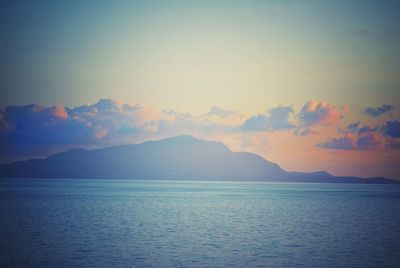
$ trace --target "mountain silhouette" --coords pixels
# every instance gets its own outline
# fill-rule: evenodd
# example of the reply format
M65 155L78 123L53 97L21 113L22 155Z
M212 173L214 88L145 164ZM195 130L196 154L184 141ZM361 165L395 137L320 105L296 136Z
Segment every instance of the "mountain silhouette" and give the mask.
M0 165L0 177L49 178L96 178L121 179L162 180L166 179L175 180L226 180L249 181L276 181L299 182L338 182L361 183L397 183L397 181L384 178L375 178L365 179L357 177L337 177L323 171L309 173L297 172L287 172L278 165L267 160L256 154L245 152L233 152L221 142L199 140L191 136L178 136L156 141L150 141L140 144L124 145L92 150L80 149L73 149L50 156L44 159L33 159Z

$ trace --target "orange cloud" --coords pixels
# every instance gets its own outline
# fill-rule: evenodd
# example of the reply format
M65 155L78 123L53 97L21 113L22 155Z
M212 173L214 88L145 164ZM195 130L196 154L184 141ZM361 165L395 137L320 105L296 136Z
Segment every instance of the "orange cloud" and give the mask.
M327 132L327 127L334 127L338 125L343 116L336 108L334 105L327 102L320 102L312 100L305 104L298 115L299 123L300 123L299 127L296 131L297 135L306 136L316 134L323 132Z
M51 111L51 114L56 117L62 119L66 120L68 118L68 114L65 109L63 105L56 105L58 106L54 106Z
M327 102L320 102L313 100L306 103L303 107L299 115L300 120L302 121L303 125L307 126L320 125L334 125L338 124L340 120L342 115L337 111L335 106Z

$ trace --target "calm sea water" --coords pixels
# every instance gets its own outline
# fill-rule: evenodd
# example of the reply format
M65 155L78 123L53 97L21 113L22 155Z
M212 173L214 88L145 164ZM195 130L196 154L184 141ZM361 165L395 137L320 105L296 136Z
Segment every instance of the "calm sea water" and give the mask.
M129 181L101 180L46 180L9 179L0 181L0 267L400 267L400 187L396 185L303 184L275 183Z

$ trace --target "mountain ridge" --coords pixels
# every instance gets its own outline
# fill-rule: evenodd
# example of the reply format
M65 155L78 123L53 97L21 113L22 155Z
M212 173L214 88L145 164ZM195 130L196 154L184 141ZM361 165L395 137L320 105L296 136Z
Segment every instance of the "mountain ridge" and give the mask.
M388 183L400 183L394 180L385 178L373 178L367 179L351 176L335 176L325 171L307 172L290 172L286 171L276 164L256 154L247 152L234 152L221 142L201 140L187 135L183 135L154 141L148 141L143 143L122 145L90 150L86 149L76 148L52 155L43 159L33 159L0 165L0 177L61 178L98 178L121 179L155 179L166 180L170 179L185 180L195 179L202 180L269 181L296 182Z

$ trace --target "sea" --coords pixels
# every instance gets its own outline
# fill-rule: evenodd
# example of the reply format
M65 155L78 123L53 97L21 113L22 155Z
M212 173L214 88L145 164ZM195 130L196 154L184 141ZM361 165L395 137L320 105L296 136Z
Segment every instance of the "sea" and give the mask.
M206 181L157 181L70 179L0 179L0 267L321 267L400 267L400 185L287 183Z

